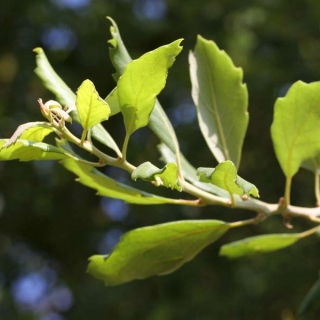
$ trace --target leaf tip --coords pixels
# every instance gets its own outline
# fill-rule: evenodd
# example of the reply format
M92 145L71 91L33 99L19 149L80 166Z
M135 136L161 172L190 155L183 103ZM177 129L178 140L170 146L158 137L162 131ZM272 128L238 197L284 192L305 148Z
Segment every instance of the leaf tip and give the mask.
M37 47L32 50L32 51L38 54L40 54L44 51L43 50L41 47Z

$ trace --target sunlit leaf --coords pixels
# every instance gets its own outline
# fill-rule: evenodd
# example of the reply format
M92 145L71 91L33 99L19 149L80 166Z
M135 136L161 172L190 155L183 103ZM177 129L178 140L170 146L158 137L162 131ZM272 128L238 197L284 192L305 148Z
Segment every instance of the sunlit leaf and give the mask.
M255 254L269 252L279 250L294 244L296 242L301 239L300 234L269 234L271 235L266 235L251 237L241 240L227 244L221 247L220 254L221 256L225 256L229 258L236 258L244 256L250 256Z
M95 277L102 280L108 286L112 286L138 279L144 279L156 275L163 275L173 272L187 262L193 259L199 252L222 236L229 228L228 224L221 221L211 220L199 220L195 221L180 221L162 224L154 226L136 229L125 234L122 238L120 242L108 256L101 256L97 255L90 258L90 262L88 268L88 272Z
M1 149L1 147L9 140L5 139L0 139L0 161L15 160L17 159L21 161L42 160L59 160L67 158L71 156L66 152L54 146L41 142L35 142L26 140L18 139L15 144L10 146L6 148Z
M34 142L39 142L43 141L46 136L47 136L54 131L53 130L52 127L44 125L39 125L41 126L36 126L29 129L23 132L20 138L25 140L36 141Z
M75 106L76 96L75 94L65 83L54 70L48 60L42 48L37 48L33 51L37 53L36 57L37 69L36 67L35 72L43 82L44 86L54 94L56 95L57 99L63 106L67 106L73 110L71 113L73 121L80 122L79 116ZM119 156L120 152L119 149L111 136L106 131L101 124L97 124L94 128L92 132L93 137L97 139L97 140L115 151Z
M179 146L177 138L174 130L170 121L164 111L158 100L157 99L152 112L151 113L149 121L149 126L150 128L160 140L164 143L175 153L179 152ZM111 45L110 52L110 56L113 64L117 71L114 75L115 80L117 81L124 71L127 64L132 61L132 60L126 48L123 43L118 27L112 19L108 17L112 24L112 26L110 30L112 38L108 41ZM110 105L112 115L120 112L119 101L115 100L119 98L114 95L118 92L115 88L110 94L106 99L106 100Z
M317 305L319 306L320 294L320 279L318 279L313 285L308 292L301 303L298 309L297 314L298 318L302 317L310 311Z
M182 40L180 39L168 45L162 46L152 51L145 54L138 59L131 62L127 65L124 72L118 81L117 89L120 108L123 115L127 134L131 134L138 129L148 124L150 115L154 107L155 103L156 97L165 86L168 70L173 64L177 55L181 52L182 48L180 44Z
M77 180L84 185L85 185L96 190L98 195L114 198L123 200L129 203L150 205L153 204L176 203L175 199L164 198L148 193L142 191L128 186L112 179L103 174L99 171L90 165L78 162L71 159L67 159L61 162L65 168L72 172L79 177Z
M235 165L230 161L224 161L215 168L198 168L197 173L201 182L208 182L226 190L231 194L244 195L252 195L259 198L259 193L257 188L253 185L237 175L237 171Z
M182 188L179 182L178 175L178 169L176 163L168 163L164 168L160 169L155 166L149 162L145 162L137 167L133 172L131 176L133 180L137 180L139 178L146 181L155 181L157 185L163 185L168 188L175 189L181 192Z
M201 131L211 151L219 163L230 159L238 169L240 162L242 147L248 123L248 114L247 110L248 100L248 94L246 86L243 82L243 72L241 68L236 68L228 55L223 51L219 49L215 43L198 36L195 50L189 54L190 71L192 86L192 96L197 109L198 119Z
M278 98L275 104L274 119L271 128L271 133L274 147L277 158L284 173L289 178L295 175L301 165L305 160L316 157L320 152L320 86L320 82L316 82L308 84L300 81L293 84L284 98Z
M6 148L10 146L16 142L19 138L27 140L35 141L40 142L49 134L53 132L53 128L48 124L44 122L28 122L30 123L26 123L19 126L11 137L11 138L6 141L7 142L2 145L2 148Z
M110 113L110 109L108 104L101 98L95 88L94 84L89 80L85 80L81 85L77 91L76 104L80 120L80 122L84 129L84 132L86 132L94 126L109 118Z

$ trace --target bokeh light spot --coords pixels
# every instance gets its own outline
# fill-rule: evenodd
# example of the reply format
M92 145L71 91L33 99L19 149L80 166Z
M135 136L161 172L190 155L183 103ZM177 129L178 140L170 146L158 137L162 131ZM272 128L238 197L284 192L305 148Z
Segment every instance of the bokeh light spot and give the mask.
M129 208L127 204L123 201L122 200L114 199L102 198L101 203L101 207L104 213L111 219L115 221L121 221L126 218L129 212Z
M135 15L139 18L141 19L162 20L165 16L167 11L167 7L165 1L161 0L136 0L134 6L133 10Z
M76 46L77 40L75 33L68 27L66 26L58 26L56 27L51 27L45 30L42 36L42 40L46 47L50 50L56 51L63 50L71 50Z

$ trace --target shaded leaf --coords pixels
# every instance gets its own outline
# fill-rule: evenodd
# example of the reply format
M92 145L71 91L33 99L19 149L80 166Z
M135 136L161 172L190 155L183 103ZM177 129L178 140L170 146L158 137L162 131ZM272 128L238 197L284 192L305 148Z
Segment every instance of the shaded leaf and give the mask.
M301 167L314 173L320 174L320 154L317 155L317 156L311 159L309 159L305 161L301 164Z
M192 96L197 109L199 125L206 142L218 162L230 160L234 163L237 168L239 167L243 142L247 128L249 116L247 111L248 101L248 94L246 85L243 82L243 72L241 68L236 68L228 55L223 51L219 49L215 43L198 36L195 50L189 56L191 83L192 81Z
M75 174L79 177L78 181L84 185L85 185L96 190L98 195L114 198L123 200L129 203L138 204L146 204L144 205L171 203L176 203L175 199L164 198L148 193L142 191L128 186L112 179L103 174L99 171L90 165L78 162L71 159L67 159L61 162L64 167Z
M180 44L182 40L180 39L168 45L162 46L152 51L145 54L138 59L133 61L128 64L123 74L118 81L117 89L120 108L123 115L127 134L129 135L138 129L148 124L150 115L154 107L155 103L156 97L164 87L166 82L167 74L168 69L173 65L175 58L180 52L182 48Z
M259 198L259 192L255 185L253 185L237 175L237 171L235 165L230 161L224 161L215 168L198 168L197 173L201 182L208 182L226 190L231 194L244 195L252 195Z
M320 279L318 279L313 285L308 292L301 303L298 309L297 314L298 318L299 318L308 313L311 309L317 305L319 305L320 295Z
M76 104L80 120L80 122L84 129L85 133L95 125L100 123L103 121L108 119L110 114L110 109L108 105L99 95L95 88L94 84L89 80L85 80L81 85L77 91Z
M301 239L300 234L271 234L267 235L251 237L241 240L227 244L221 247L219 255L224 256L230 258L236 258L244 256L250 256L259 253L269 252L279 250L294 244L296 242Z
M118 95L117 87L115 87L109 94L106 98L105 100L108 104L110 108L111 114L110 112L110 116L112 116L120 112L120 109Z
M15 144L1 150L0 153L0 161L15 160L17 159L21 161L42 160L59 160L71 157L71 155L64 151L54 146L41 142L35 142L27 140L18 139ZM0 149L8 140L6 139L0 139Z
M110 34L111 32L112 39L108 40L108 42L111 46L109 50L110 54L110 57L113 65L116 69L116 73L113 74L113 76L116 82L117 82L120 77L123 73L125 69L127 64L132 60L126 48L123 43L118 27L114 20L110 17L107 17L110 21L112 25L110 28Z
M36 67L35 72L43 82L43 85L50 91L55 94L58 99L62 105L71 107L71 108L75 109L75 101L76 97L72 90L67 86L63 80L59 77L50 64L42 48L35 48L33 51L37 54L36 57L37 69Z
M139 178L146 181L154 181L158 184L155 185L163 185L168 188L175 189L182 192L182 188L179 182L178 175L178 169L176 163L169 163L161 169L158 168L149 162L145 162L137 167L133 172L131 176L133 180L137 180Z
M284 98L278 98L275 104L274 119L271 128L271 133L276 156L285 175L290 178L295 175L301 165L305 160L316 157L320 152L320 125L320 82L316 82L307 84L299 80L293 84Z
M229 228L228 224L221 221L211 220L200 220L194 221L180 221L162 224L154 226L136 229L127 233L122 237L120 242L108 256L101 256L97 255L90 258L90 262L88 268L88 272L95 277L102 280L108 286L112 286L138 279L144 279L156 275L163 275L173 272L187 262L193 259L199 252L222 236Z

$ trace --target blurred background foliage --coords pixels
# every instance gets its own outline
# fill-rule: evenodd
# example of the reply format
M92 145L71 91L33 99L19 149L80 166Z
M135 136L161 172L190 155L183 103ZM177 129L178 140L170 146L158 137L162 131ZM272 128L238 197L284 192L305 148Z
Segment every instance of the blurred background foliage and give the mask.
M317 277L320 262L318 238L313 237L285 250L266 255L232 261L217 256L219 246L223 243L249 236L273 232L288 232L280 217L269 219L260 225L248 227L228 233L217 243L204 250L196 259L171 275L134 282L113 288L108 288L85 273L88 257L97 253L108 254L125 230L180 219L202 219L213 218L233 221L250 217L253 213L214 207L199 209L166 205L162 206L129 206L119 201L96 197L93 191L75 182L73 175L54 162L13 163L0 163L0 319L56 320L107 319L189 320L234 319L271 319L292 320L300 302ZM191 97L187 58L189 50L194 47L197 34L213 40L232 57L236 65L242 67L249 92L250 123L244 147L240 175L259 186L262 201L277 202L284 189L284 177L275 158L270 137L270 129L275 99L285 94L289 86L298 79L308 82L320 80L320 2L316 0L247 0L242 1L220 0L32 0L24 1L2 1L0 12L0 137L9 137L20 123L42 119L36 100L40 97L46 101L54 98L41 84L34 73L35 59L32 49L39 46L43 47L56 70L74 91L87 77L94 82L101 96L106 96L115 85L111 75L114 71L109 59L108 44L110 23L104 17L109 14L118 24L125 43L133 58L178 38L184 37L184 50L170 71L166 89L159 97L177 131L183 152L195 166L214 166L215 162L209 152L200 134ZM158 141L147 128L135 133L130 144L129 157L135 165L149 159L157 165L159 156L156 146ZM292 204L314 207L313 178L310 173L302 171L294 178ZM124 133L121 115L117 115L105 125L121 145ZM128 174L106 167L105 172L118 180L129 181ZM305 221L293 219L295 233L311 226ZM305 319L319 319L320 308L316 307ZM152 187L139 181L139 185L150 191Z

